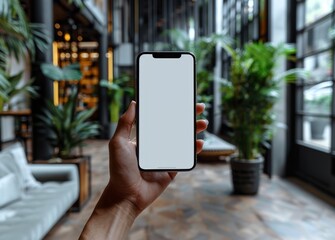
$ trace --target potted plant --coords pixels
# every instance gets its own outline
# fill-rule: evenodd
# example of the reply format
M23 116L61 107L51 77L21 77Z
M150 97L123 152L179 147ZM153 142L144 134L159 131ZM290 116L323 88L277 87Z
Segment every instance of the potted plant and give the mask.
M285 44L275 45L268 43L255 42L245 44L243 48L235 50L228 45L223 46L231 57L231 61L230 79L223 81L222 94L223 110L229 124L233 130L233 141L238 150L238 155L231 159L232 179L235 193L242 194L257 194L259 186L261 172L263 163L263 158L261 154L261 143L271 138L273 130L273 125L275 118L273 107L279 96L279 87L283 79L290 80L294 80L298 75L304 77L307 75L303 70L295 69L284 72L275 74L276 63L278 62L278 58L284 56L288 57L296 51L292 46Z
M131 96L135 95L134 94L134 89L128 86L128 82L130 81L130 76L125 74L124 74L119 77L113 79L113 81L101 80L100 82L100 86L103 87L107 88L107 91L110 102L109 103L110 123L111 121L110 132L111 136L113 135L116 129L117 123L119 119L124 95L127 94Z
M12 101L16 96L24 94L30 96L34 97L38 95L34 87L32 86L31 86L34 80L33 79L27 82L20 84L22 78L23 72L24 71L20 71L20 72L16 74L10 75L8 73L2 72L2 74L0 74L0 110L5 111L11 109L15 106L20 106L18 105L22 102L18 101Z
M202 102L206 104L206 109L203 114L200 118L207 117L208 115L208 110L211 106L212 99L213 99L211 91L209 89L214 79L214 73L213 75L214 66L215 52L215 48L218 43L225 45L231 42L230 38L226 36L218 34L213 34L207 37L199 37L194 40L190 39L187 33L178 29L172 29L165 32L170 38L170 43L165 46L163 50L182 51L187 51L191 52L195 55L197 62L196 74L197 84L197 101Z
M95 108L82 110L78 110L77 105L78 97L78 82L74 82L82 77L78 64L69 65L63 68L60 68L51 64L43 64L41 67L43 74L49 78L56 81L65 80L71 81L71 90L66 103L55 106L53 102L47 100L47 108L43 110L43 115L39 116L41 122L48 128L49 132L48 140L54 148L55 154L54 152L55 157L62 159L71 159L83 156L74 153L75 148L81 147L86 139L98 135L99 131L99 126L97 123L88 121L88 120L96 110Z
M87 121L95 111L95 108L84 110L76 110L77 96L77 89L74 88L65 104L56 106L50 101L47 102L47 108L43 110L43 115L39 116L40 119L49 131L48 139L55 151L54 156L61 159L72 159L80 157L83 157L81 150L79 154L74 152L75 148L83 146L84 141L91 137L98 136L100 126L96 123Z
M10 106L14 104L11 100L18 95L22 93L36 95L36 92L31 85L33 80L23 83L21 82L23 71L14 74L10 74L11 66L11 57L14 56L17 61L23 58L29 53L31 59L34 59L35 55L36 47L44 51L49 40L41 25L37 24L29 23L19 0L12 0L10 1L3 1L0 10L0 20L1 24L0 35L0 110L7 110Z

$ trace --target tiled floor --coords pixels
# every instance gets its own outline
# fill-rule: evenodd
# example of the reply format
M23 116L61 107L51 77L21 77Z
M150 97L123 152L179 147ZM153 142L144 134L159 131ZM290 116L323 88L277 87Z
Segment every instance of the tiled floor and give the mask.
M277 178L269 180L264 175L259 194L254 197L236 196L231 194L230 172L228 166L222 163L214 164L199 163L194 171L186 173L179 173L176 179L163 194L160 198L137 219L129 235L129 240L135 240L193 239L198 240L202 239L263 240L277 239L298 240L329 240L335 240L335 208L322 201L298 187L290 181ZM87 153L92 154L93 182L93 193L90 203L79 213L72 213L63 218L61 222L49 233L46 239L77 239L98 198L98 197L107 181L108 176L107 141L92 141L86 149Z

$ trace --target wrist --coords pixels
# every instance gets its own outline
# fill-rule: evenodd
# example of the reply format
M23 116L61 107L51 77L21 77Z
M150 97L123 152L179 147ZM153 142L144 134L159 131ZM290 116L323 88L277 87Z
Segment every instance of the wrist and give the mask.
M83 231L80 238L81 240L92 239L125 239L132 225L139 213L137 207L130 201L126 199L120 199L115 197L108 190L108 188L106 188L103 193Z
M114 210L115 208L129 216L129 218L133 219L133 220L139 215L141 211L140 210L136 205L134 200L118 194L117 191L113 191L113 188L109 183L104 190L101 197L100 198L98 204L97 202L96 210L100 210L105 211Z

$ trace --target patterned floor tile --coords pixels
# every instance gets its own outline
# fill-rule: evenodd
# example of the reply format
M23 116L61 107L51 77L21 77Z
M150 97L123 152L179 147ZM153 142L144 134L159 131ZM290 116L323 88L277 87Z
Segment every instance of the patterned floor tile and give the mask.
M313 195L287 180L275 177L271 181L263 175L259 195L250 197L246 196L233 195L230 176L230 170L227 164L215 163L200 163L193 171L185 173L179 173L175 180L161 196L147 209L136 220L129 234L129 240L173 240L177 239L208 240L312 240L335 240L335 208L322 201ZM91 141L85 151L93 156L92 161L92 197L89 203L80 213L71 213L64 217L60 222L48 235L45 239L77 239L108 179L108 162L107 141Z

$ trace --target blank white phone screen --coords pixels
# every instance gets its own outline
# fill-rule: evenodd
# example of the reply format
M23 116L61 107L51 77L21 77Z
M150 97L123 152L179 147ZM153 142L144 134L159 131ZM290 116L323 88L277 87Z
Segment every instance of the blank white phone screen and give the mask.
M189 170L193 168L195 164L195 79L194 72L195 60L192 54L184 53L177 58L166 58L154 57L151 53L141 54L138 60L138 138L138 151L139 167L144 170Z

